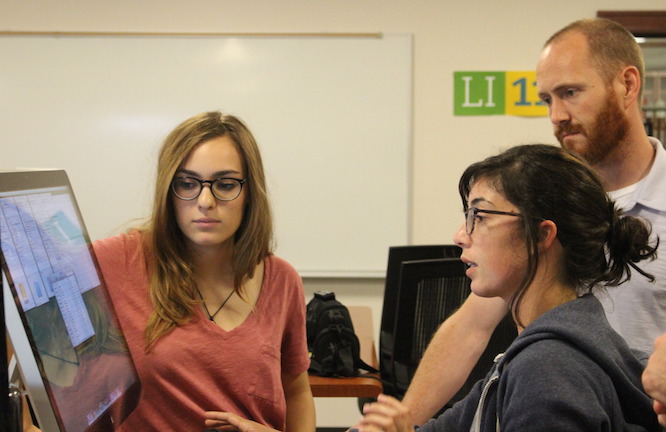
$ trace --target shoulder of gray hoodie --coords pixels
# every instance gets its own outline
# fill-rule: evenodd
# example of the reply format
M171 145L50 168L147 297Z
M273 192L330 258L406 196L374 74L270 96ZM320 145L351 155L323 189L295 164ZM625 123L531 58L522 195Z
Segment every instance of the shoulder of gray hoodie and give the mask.
M477 383L466 397L440 416L419 428L419 432L481 431L486 432L502 430L503 432L536 430L561 431L662 431L652 408L652 401L644 392L641 382L641 375L648 359L648 354L630 349L622 337L610 327L600 303L593 295L586 295L548 311L528 326L499 359L485 378ZM498 375L498 379L488 382L493 374ZM476 414L477 424L471 429Z

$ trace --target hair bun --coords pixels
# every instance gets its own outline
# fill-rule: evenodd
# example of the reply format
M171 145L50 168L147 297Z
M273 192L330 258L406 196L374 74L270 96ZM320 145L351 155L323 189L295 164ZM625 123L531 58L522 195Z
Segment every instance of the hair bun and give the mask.
M620 276L623 272L629 278L631 271L630 267L634 269L652 281L655 280L653 276L647 274L634 264L640 261L649 258L653 259L656 258L656 251L659 243L659 239L654 247L650 246L651 226L635 216L623 215L622 211L617 209L614 202L610 201L609 206L611 213L607 242L609 256L611 267L611 273L615 275L615 282L619 282L624 279Z

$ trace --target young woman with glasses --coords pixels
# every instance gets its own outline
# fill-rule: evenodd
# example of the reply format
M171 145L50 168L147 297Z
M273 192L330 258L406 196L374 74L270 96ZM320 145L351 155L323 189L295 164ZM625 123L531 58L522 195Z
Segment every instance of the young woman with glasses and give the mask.
M159 154L153 212L146 224L125 234L95 242L94 248L142 383L143 393L138 407L119 428L124 431L198 431L206 429L206 411L216 410L218 416L231 415L234 421L254 422L257 429L311 431L315 429L314 406L307 375L309 363L305 331L305 300L300 278L291 266L271 253L272 223L261 157L255 139L239 118L217 112L208 112L190 118L175 128L166 139Z
M418 431L525 431L529 430L572 431L660 430L650 399L641 387L641 374L644 364L608 324L602 306L592 292L605 286L622 290L621 283L633 276L654 279L636 266L639 261L655 258L656 245L649 243L650 227L635 217L622 215L607 197L598 178L580 158L556 146L526 144L472 165L462 175L458 186L467 218L453 239L463 250L461 258L467 265L472 291L481 297L499 297L505 301L519 331L519 336L497 361L484 380L477 383L465 399L421 427ZM355 426L362 431L411 431L415 428L408 410L400 401L381 394L377 402L364 406L364 418Z

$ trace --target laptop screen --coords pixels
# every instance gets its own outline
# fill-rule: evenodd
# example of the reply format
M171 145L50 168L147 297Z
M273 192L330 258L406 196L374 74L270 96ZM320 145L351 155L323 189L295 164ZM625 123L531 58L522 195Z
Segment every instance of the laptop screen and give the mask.
M34 407L42 430L51 430L41 425L55 422L62 432L114 430L136 405L140 391L137 375L95 259L86 230L65 171L36 171L32 172L0 173L0 234L3 270L10 290L4 301L11 304L14 299L15 313L7 306L7 327L29 394L35 393ZM36 371L29 371L31 363L36 366Z

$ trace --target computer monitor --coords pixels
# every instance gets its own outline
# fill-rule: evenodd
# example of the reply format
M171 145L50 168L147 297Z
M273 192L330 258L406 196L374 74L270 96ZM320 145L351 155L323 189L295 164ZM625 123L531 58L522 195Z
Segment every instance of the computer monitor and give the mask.
M87 232L66 173L60 170L0 173L0 235L6 321L7 331L15 353L20 373L41 430L45 432L94 432L115 430L138 403L141 388L138 377L91 246Z

